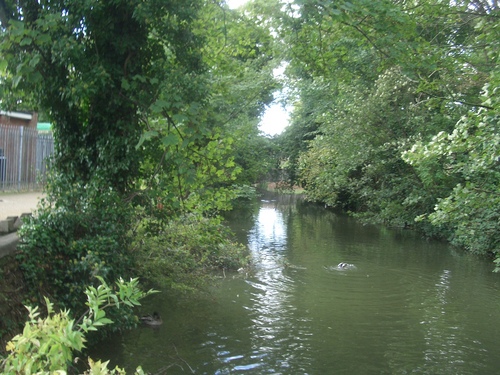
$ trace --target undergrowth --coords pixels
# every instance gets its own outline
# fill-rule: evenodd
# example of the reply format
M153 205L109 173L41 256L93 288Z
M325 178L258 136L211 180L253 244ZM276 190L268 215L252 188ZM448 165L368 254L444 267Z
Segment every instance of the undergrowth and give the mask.
M209 218L193 214L188 214L160 225L153 219L144 220L136 233L134 245L135 259L138 269L136 270L141 276L157 286L163 288L170 288L181 291L191 291L202 288L211 277L215 274L237 269L245 266L249 263L248 251L244 246L232 240L230 230L222 224L220 218Z

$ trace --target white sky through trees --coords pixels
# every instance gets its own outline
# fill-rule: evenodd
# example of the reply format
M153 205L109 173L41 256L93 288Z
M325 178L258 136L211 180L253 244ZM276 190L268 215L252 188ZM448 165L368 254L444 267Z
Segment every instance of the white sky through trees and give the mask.
M289 123L289 113L283 107L280 103L274 102L267 108L260 122L259 129L264 133L272 136L281 133ZM247 0L226 0L226 2L230 8L234 9L239 7L243 5L249 1Z

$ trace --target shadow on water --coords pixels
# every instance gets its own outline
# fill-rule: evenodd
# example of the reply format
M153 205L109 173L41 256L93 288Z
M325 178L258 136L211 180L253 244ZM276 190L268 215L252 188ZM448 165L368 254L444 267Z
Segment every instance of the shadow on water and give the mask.
M414 232L361 225L355 220L303 201L295 196L266 195L255 205L231 214L228 221L240 240L248 245L255 267L254 272L246 277L227 277L207 296L197 299L173 299L164 293L154 296L144 304L143 311L159 310L165 323L158 328L142 327L115 337L93 349L91 357L109 359L131 370L140 364L151 373L183 374L187 373L208 374L265 373L288 374L356 373L393 374L477 374L498 372L500 361L496 354L500 312L497 296L500 289L499 275L493 274L489 263L454 250L443 244L423 241ZM340 271L334 268L340 261L357 265L355 270Z

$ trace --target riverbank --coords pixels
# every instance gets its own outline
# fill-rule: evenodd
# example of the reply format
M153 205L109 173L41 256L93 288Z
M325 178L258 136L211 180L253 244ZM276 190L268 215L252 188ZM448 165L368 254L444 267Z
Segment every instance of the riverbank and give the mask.
M291 186L283 182L268 182L266 187L265 189L270 192L278 193L293 194L304 194L304 188L295 185L291 187Z

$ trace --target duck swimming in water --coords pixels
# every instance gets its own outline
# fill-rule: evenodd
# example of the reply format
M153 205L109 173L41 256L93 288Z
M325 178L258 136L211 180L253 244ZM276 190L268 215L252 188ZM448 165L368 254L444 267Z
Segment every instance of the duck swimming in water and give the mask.
M155 312L151 315L147 315L140 317L141 322L142 322L147 325L154 326L158 326L162 324L163 323L161 318L157 312Z
M342 262L337 265L337 269L341 270L345 270L356 269L356 267L355 265L343 262Z

